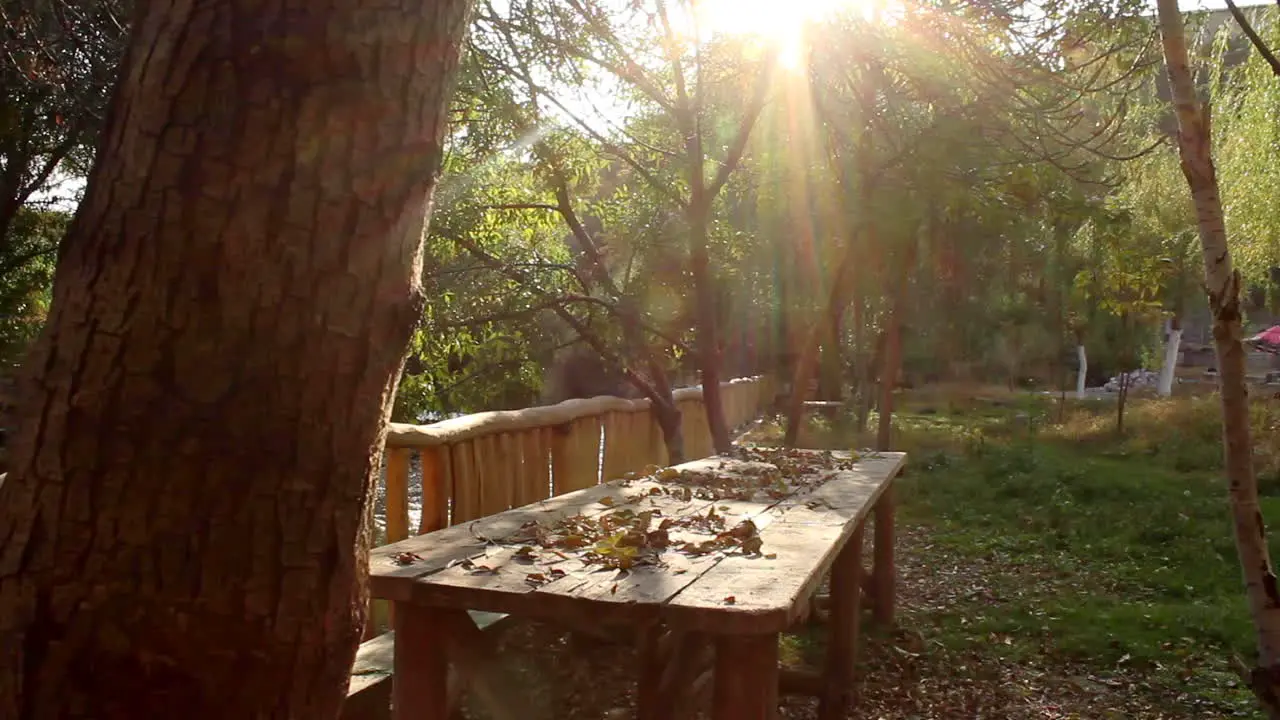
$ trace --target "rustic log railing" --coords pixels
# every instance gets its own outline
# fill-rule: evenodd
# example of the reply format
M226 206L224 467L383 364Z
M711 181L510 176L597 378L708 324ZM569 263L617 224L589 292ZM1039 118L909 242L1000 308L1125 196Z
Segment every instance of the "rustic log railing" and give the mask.
M650 465L665 466L668 460L662 433L647 401L604 396L566 401L557 405L473 414L428 425L391 424L386 441L385 464L386 532L380 542L392 543L410 536L409 485L413 458L416 454L422 479L421 520L412 532L421 534L611 480ZM767 375L722 382L722 396L727 424L736 428L757 417L773 399L773 383ZM682 414L682 430L687 461L715 454L700 387L675 390L674 398Z
M428 425L391 424L386 441L386 542L395 542L409 536L409 481L412 455L417 455L422 475L422 515L415 533L421 534L606 481L647 466L668 464L664 441L647 399L635 400L606 396L571 400L556 405L473 414ZM770 378L760 376L721 383L727 423L735 428L755 418L773 398ZM714 455L700 388L682 388L673 393L682 415L682 428L688 460Z

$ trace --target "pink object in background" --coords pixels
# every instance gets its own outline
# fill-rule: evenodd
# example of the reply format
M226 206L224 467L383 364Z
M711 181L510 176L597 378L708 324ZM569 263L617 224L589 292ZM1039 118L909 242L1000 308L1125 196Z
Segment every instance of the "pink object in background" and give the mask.
M1272 353L1280 354L1280 324L1269 328L1245 340L1245 344L1249 345L1259 350Z

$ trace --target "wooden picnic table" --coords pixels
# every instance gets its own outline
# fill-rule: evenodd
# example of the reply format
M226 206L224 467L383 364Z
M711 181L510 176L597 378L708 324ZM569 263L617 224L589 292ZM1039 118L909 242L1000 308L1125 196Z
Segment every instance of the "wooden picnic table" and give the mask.
M641 720L675 717L677 707L700 689L710 689L716 720L763 720L776 715L779 688L778 635L807 617L824 576L831 571L826 666L819 681L821 718L844 717L853 674L860 600L865 584L870 589L877 621L892 622L894 589L892 481L905 462L905 453L831 453L750 449L684 464L642 477L603 484L374 549L370 557L372 595L392 601L396 636L393 705L396 719L445 720L450 710L449 669L481 686L472 688L502 715L504 682L483 682L493 649L465 615L468 610L487 611L581 627L625 626L635 630L640 653L638 715ZM870 515L875 514L874 565L867 583L862 564L863 527ZM528 708L512 700L506 714L525 718Z

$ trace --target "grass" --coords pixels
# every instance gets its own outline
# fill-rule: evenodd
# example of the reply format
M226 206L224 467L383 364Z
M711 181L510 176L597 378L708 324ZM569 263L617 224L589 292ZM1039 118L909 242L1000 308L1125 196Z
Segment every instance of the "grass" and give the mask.
M903 620L932 645L957 656L975 652L1003 661L1057 664L1131 682L1173 717L1254 717L1254 700L1241 685L1231 657L1253 658L1254 641L1233 540L1221 463L1220 424L1215 396L1132 401L1124 437L1115 433L1114 406L1058 405L1046 396L942 392L904 393L895 422L894 447L912 453L908 469L899 484L900 523L923 536L913 561L938 575L931 591L942 599L911 598ZM1280 401L1255 400L1253 417L1264 517L1274 525L1280 518ZM810 447L863 447L867 440L815 419L801 439ZM801 655L804 641L793 641L784 654ZM755 440L772 441L768 430ZM1272 535L1272 556L1280 549Z

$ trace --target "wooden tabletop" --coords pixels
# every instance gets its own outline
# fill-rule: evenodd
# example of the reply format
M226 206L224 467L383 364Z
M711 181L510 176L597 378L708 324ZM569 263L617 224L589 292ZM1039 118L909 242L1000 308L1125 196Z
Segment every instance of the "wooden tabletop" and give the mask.
M502 612L544 619L607 624L641 622L660 619L676 627L721 634L781 632L807 611L807 602L838 553L903 465L906 454L744 449L729 457L711 457L632 479L606 483L372 550L370 561L372 595L393 601L450 608Z

